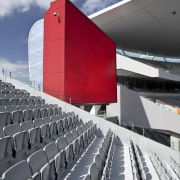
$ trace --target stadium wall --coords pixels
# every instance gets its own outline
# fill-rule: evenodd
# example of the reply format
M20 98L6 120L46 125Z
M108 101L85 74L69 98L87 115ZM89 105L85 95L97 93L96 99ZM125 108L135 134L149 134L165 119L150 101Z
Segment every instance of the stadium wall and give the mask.
M86 104L108 104L117 101L116 80L116 44L106 35L87 17L81 12L68 0L58 0L51 3L51 8L44 14L44 48L43 85L43 91L58 98L62 98L64 101L79 105ZM58 15L57 17L53 16L55 11Z

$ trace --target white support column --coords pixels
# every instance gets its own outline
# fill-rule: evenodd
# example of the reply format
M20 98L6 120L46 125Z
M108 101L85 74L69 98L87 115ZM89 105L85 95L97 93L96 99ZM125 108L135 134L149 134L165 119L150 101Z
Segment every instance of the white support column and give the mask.
M97 115L101 107L101 105L93 105L90 112L92 114Z

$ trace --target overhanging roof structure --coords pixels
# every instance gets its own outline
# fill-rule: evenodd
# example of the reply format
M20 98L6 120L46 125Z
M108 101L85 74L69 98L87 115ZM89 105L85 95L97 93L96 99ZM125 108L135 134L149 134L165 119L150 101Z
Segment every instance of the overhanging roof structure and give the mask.
M172 57L180 57L180 1L178 0L124 0L112 6L102 10L88 17L98 25L111 39L117 43L117 47L128 50L135 51L139 51L149 53L156 55Z

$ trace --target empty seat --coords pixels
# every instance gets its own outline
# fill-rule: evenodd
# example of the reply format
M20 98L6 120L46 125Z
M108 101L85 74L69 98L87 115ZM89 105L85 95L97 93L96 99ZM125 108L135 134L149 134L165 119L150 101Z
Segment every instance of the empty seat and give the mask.
M45 124L52 122L51 121L50 117L43 117L43 120Z
M31 177L31 173L28 163L27 165L27 161L23 160L24 161L21 161L13 166L3 173L2 178L4 180L21 180L30 179Z
M28 102L26 98L21 98L19 102L19 105L28 105Z
M65 140L64 136L60 137L56 140L56 142L57 146L59 150L60 151L64 150L68 145L67 141Z
M13 142L12 137L6 136L8 137L5 137L1 139L0 140L0 174L1 174L5 171L12 160L13 156Z
M102 170L102 162L99 154L98 154L94 157L94 161L99 172L103 171Z
M10 112L4 112L0 113L0 127L3 127L7 125L11 124L11 116Z
M69 130L72 130L73 128L73 122L72 117L67 118L68 120Z
M45 153L43 150L39 150L37 151L31 155L29 157L27 160L29 164L31 171L32 174L39 173L40 173L40 169L45 165L49 162L48 161Z
M19 124L15 123L16 124L12 124L4 127L4 131L6 135L7 136L11 136L19 132L21 132L21 129Z
M6 98L11 99L12 98L16 98L15 94L12 93L14 92L9 92L12 94L6 94Z
M43 119L41 118L37 118L39 119L35 119L34 122L35 127L39 127L43 125L44 123Z
M28 109L31 109L32 110L36 109L36 106L33 104L29 104Z
M29 129L33 129L34 127L34 125L32 121L28 121L26 122L22 122L21 125L22 130L28 131Z
M51 138L52 140L57 138L58 137L57 126L56 122L50 122L49 125Z
M57 107L53 107L52 109L53 111L54 116L55 115L59 114L58 109Z
M53 111L52 108L47 108L48 114L48 116L52 116L53 115Z
M35 103L33 98L29 98L28 101L28 105L35 105Z
M52 160L59 152L59 151L55 142L52 142L48 144L44 147L44 150L46 154L48 161Z
M46 144L50 142L50 137L51 139L50 133L50 129L49 124L42 124L44 125L40 126L41 134L41 142L44 144Z
M12 112L17 110L17 106L13 105L7 105L6 110L8 112Z
M59 120L55 123L57 123L57 127L58 135L61 136L64 134L63 121L61 120Z
M14 123L19 123L23 122L23 112L18 110L19 111L16 111L12 112L12 119Z
M19 110L23 111L28 110L28 106L26 105L21 105L17 106L18 109Z
M0 112L5 112L6 110L5 106L0 106Z
M42 108L41 110L40 108L41 113L41 117L47 117L48 116L48 112L46 108Z
M68 121L66 117L64 120L63 118L63 123L64 133L67 133L69 130Z
M72 143L74 139L73 135L69 132L70 133L65 134L65 136L64 136L68 144L71 144Z
M91 179L95 180L99 180L99 173L95 163L92 163L89 168L88 173L89 175L90 173Z
M34 109L33 111L34 119L41 118L41 113L40 109Z
M35 128L33 123L32 121L29 121L21 123L21 127L23 131L24 130L28 131L28 135L31 148L31 151L42 146L41 143L41 137L40 128L38 127Z
M0 99L0 106L7 106L9 103L9 99L1 98Z
M15 105L16 107L19 103L19 99L15 98L11 98L13 99L10 99L10 105Z
M22 131L13 135L14 145L16 153L16 157L23 157L23 156L28 154L29 152L29 148L28 150L29 145L28 142L29 144L28 136L28 132L26 131Z
M33 115L33 111L31 110L25 110L23 111L24 121L32 121L34 119Z
M53 122L57 122L55 121L59 120L58 116L54 115L51 116L51 121Z

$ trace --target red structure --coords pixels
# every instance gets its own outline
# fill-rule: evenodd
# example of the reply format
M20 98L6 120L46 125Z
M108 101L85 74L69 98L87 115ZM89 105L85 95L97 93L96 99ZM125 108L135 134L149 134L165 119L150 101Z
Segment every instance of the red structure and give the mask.
M50 9L44 14L44 42L43 87L44 92L49 94L58 98L62 98L66 101L75 104L108 104L117 101L116 84L116 47L114 42L106 35L68 0L58 0L51 3Z

